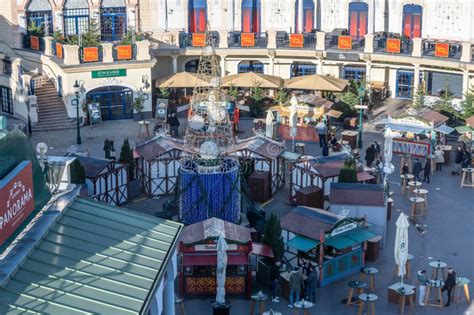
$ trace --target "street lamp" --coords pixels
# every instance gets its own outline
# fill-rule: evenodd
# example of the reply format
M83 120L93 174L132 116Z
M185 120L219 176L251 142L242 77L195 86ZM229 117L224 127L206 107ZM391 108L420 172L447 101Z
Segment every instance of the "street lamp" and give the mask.
M359 120L359 129L358 146L359 150L363 147L362 136L362 130L363 126L362 122L363 118L363 111L369 107L365 105L362 105L363 103L364 98L365 94L365 86L362 82L357 91L358 91L359 105L354 106L356 107L354 108L359 109L359 115L360 113Z
M80 129L79 120L79 111L80 101L79 94L83 94L85 91L85 89L83 85L83 81L81 81L80 85L78 80L76 80L74 86L73 85L75 95L76 107L76 116L77 136L77 144L80 145L81 143Z

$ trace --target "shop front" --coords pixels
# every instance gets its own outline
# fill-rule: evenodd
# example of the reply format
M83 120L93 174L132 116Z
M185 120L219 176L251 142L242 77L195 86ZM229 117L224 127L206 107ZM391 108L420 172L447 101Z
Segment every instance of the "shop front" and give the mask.
M86 97L88 102L95 103L99 103L102 120L124 119L133 118L133 109L132 107L133 93L130 88L119 86L108 86L95 89L88 92Z

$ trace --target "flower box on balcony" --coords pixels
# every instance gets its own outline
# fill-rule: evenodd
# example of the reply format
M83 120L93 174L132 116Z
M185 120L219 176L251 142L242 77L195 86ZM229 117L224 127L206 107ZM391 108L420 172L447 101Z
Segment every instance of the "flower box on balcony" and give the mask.
M396 54L400 53L401 49L401 40L396 38L387 38L386 49L387 52L390 53L396 53Z
M254 47L255 45L255 33L241 33L241 46L244 47Z
M304 38L303 34L290 34L289 37L289 47L294 48L303 48L304 46Z
M64 57L63 48L63 44L59 42L54 42L53 40L52 44L53 46L53 50L54 56L55 56L60 59L63 59Z
M351 50L352 48L352 37L350 36L339 36L338 39L338 49Z
M81 49L81 62L85 63L92 62L97 62L101 61L101 48L99 47L84 47L82 48Z
M130 60L134 59L135 52L134 54L135 49L134 45L117 45L115 46L114 47L114 59L117 60Z
M40 38L37 36L30 36L30 49L38 51L40 50Z
M204 33L192 33L192 46L195 47L204 47L206 44L206 34Z
M449 43L435 43L435 57L447 58L449 57L449 53L450 47Z

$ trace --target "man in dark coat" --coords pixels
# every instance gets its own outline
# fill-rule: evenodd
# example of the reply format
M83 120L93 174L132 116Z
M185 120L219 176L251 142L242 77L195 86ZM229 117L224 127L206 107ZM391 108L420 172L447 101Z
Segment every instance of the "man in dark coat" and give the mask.
M178 118L177 118L175 113L172 113L169 117L167 121L170 127L170 132L172 136L178 137L178 132L180 124Z
M464 150L463 156L461 164L462 168L466 168L470 166L471 164L472 156L470 152L466 149L467 150Z
M372 144L371 146L367 148L366 153L365 159L367 164L367 167L371 167L372 164L375 159L376 154L376 150L374 145Z
M277 295L277 291L280 274L280 262L278 261L274 264L272 265L271 272L271 280L272 298L272 302L276 302L275 303L279 302L279 298Z
M424 175L423 182L425 182L429 184L430 182L431 164L431 162L429 158L427 158L424 167Z
M414 178L415 181L421 181L420 176L419 178L420 172L421 172L423 168L422 164L418 158L417 158L414 163L412 171Z
M447 278L444 285L442 289L442 291L447 291L448 299L446 304L445 305L446 307L450 305L451 297L451 291L454 287L456 284L456 274L452 267L448 268L448 273Z
M461 173L461 165L463 158L463 151L461 147L457 147L455 158L455 167L453 173L452 171L452 175L460 175Z
M374 145L373 143L375 150L376 158L378 158L380 156L381 152L381 148L377 141L374 141Z

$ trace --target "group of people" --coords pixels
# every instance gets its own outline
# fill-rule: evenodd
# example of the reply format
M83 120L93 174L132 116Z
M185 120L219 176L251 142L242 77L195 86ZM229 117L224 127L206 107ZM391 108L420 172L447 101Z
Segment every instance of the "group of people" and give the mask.
M180 123L176 115L174 112L169 115L168 116L164 122L164 126L162 122L157 121L154 127L154 133L156 133L161 129L165 129L167 124L171 135L171 136L178 137L179 133L179 129Z
M471 153L469 151L466 146L460 147L462 146L458 146L456 151L455 160L455 167L453 171L452 170L452 175L461 175L461 172L462 168L466 168L470 166L471 165L472 157Z
M448 307L450 304L452 295L452 291L456 284L456 273L452 267L448 268L448 272L447 276L445 280L442 288L442 292L447 291L447 303L443 306ZM419 288L419 305L424 307L426 296L426 288L429 284L429 280L427 277L427 271L424 269L417 272L417 276Z
M378 164L379 161L381 161L381 148L377 141L374 141L366 150L366 154L365 158L367 167L371 168L373 163L376 159Z

